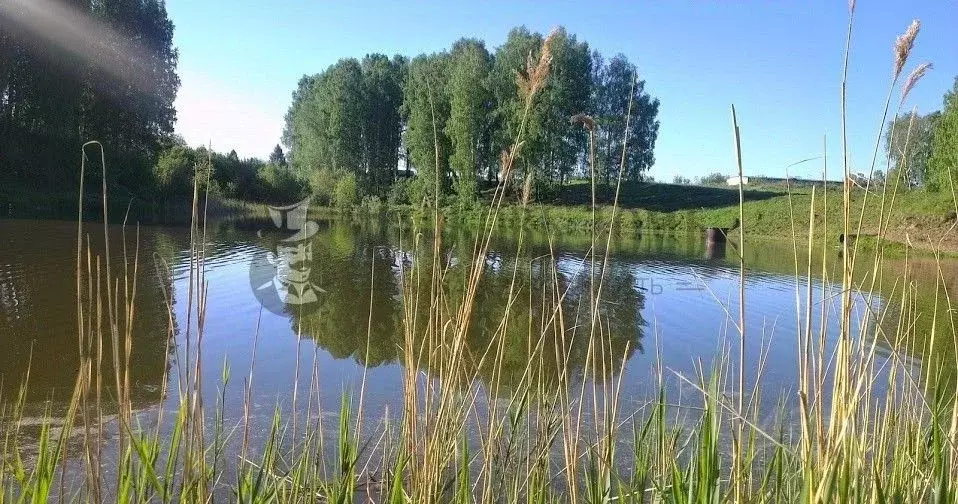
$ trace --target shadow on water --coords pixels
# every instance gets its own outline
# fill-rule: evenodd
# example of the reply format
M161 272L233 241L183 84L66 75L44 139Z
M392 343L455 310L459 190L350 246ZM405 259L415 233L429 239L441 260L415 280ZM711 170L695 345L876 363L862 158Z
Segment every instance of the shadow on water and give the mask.
M76 223L61 221L0 220L0 333L4 350L0 354L0 374L3 398L15 398L25 377L29 371L28 404L50 400L56 408L70 398L80 362L77 331L76 290ZM135 275L137 308L133 324L132 371L132 404L136 408L158 404L168 359L166 355L170 321L166 307L166 294L172 291L172 277L159 273L153 266L153 256L172 259L176 251L188 245L188 233L142 227L139 238L140 263ZM114 252L114 276L123 272L122 253L125 243L128 253L132 281L133 261L136 251L136 228L127 228L125 240L120 226L111 229L111 247ZM102 376L113 377L111 341L106 337L102 349ZM94 251L103 251L102 229L97 229L88 236Z

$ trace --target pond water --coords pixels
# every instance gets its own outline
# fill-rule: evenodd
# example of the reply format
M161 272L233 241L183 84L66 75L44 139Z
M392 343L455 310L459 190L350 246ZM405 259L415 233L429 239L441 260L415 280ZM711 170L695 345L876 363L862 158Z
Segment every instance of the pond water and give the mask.
M417 258L411 232L387 224L334 219L316 222L304 266L315 300L295 305L280 302L283 287L274 280L282 238L270 221L214 224L207 231L206 269L207 311L201 347L203 390L220 391L223 361L231 363L233 379L223 392L227 422L243 415L244 379L256 352L251 390L255 416L269 418L275 406L290 408L297 374L302 385L317 381L325 407L337 411L342 391L357 393L365 374L365 414L374 417L400 409L403 391L401 379L404 295L415 291L403 288L403 272L416 261L430 260L431 242ZM681 374L695 380L699 364L707 371L725 344L738 344L739 245L707 246L699 236L642 235L613 239L601 307L609 336L607 347L621 367L621 408L627 413L647 401L658 386L654 378L659 361L670 387L682 390ZM78 367L76 324L76 223L60 221L0 220L0 375L3 398L14 398L29 368L28 404L38 409L65 403L70 395ZM515 321L506 332L502 361L503 389L527 365L530 325L541 323L550 289L568 292L564 304L571 307L589 297L589 265L582 260L590 244L587 236L525 234L520 251L517 233L503 233L492 241L479 291L467 350L476 362L496 331L513 289L515 302L510 306ZM196 351L196 317L187 315L190 301L190 234L188 228L141 227L139 231L136 304L132 358L133 405L136 409L175 408L176 393L163 394L165 376L171 391ZM746 356L749 376L767 351L761 384L769 405L796 389L798 336L804 321L805 279L796 279L793 247L789 242L754 241L745 250ZM455 299L461 291L475 236L466 229L445 234L439 257L448 268L444 285ZM821 262L812 265L813 328L824 317L832 335L837 333L838 288L828 280L838 261L826 261L825 279ZM571 372L581 374L586 366L587 338L581 335L566 341L553 340L545 345L565 346ZM121 271L124 239L120 227L112 227L113 272ZM136 249L136 228L127 228L125 241L131 258ZM856 296L855 318L867 317L867 302ZM95 246L103 226L87 226ZM878 309L886 301L879 291L870 304ZM825 254L837 260L839 249L829 247ZM478 376L485 380L489 371L480 368ZM883 285L894 285L890 272Z

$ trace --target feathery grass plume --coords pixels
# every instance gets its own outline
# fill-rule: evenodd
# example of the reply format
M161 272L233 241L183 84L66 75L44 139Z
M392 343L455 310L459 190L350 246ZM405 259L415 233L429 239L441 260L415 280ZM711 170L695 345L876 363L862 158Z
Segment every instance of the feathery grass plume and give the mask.
M590 132L595 130L596 123L592 117L588 115L583 113L573 115L570 119L570 124L575 125L580 124Z
M532 189L532 174L530 173L526 176L523 188L522 199L522 204L523 206L527 205L530 200L531 193Z
M551 48L554 40L558 33L555 29L544 39L538 60L534 60L531 53L527 57L527 67L524 73L516 71L516 80L519 93L522 98L526 99L538 93L544 85L549 75L552 59L552 53Z
M911 90L917 83L929 70L933 69L933 64L929 62L925 62L914 69L909 75L903 87L899 107L903 104Z
M913 47L916 38L920 29L920 21L915 18L903 34L897 38L894 48L895 56L895 62L894 77L897 78L900 74L908 58L910 52Z
M500 155L500 163L504 173L511 164L510 158L510 154L508 149L503 149Z
M500 158L501 174L502 180L508 180L511 174L514 163L514 158L509 149L504 149L501 153ZM521 142L519 145L521 146Z
M848 1L849 11L850 13L854 13L855 8L856 4L856 0L850 0Z

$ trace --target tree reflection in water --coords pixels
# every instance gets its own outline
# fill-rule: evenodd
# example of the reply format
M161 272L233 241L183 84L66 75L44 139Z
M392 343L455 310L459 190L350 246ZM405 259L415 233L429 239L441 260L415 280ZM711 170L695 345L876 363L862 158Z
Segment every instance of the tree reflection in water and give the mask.
M406 246L382 229L373 230L373 234L361 233L348 224L337 222L325 227L313 240L312 280L324 290L318 303L287 307L293 331L312 339L336 358L350 357L360 364L375 366L403 359L404 331L410 330L418 355L429 355L439 342L429 342L425 336L430 311L433 252L430 247ZM552 260L546 246L524 246L517 259L515 243L495 243L485 258L484 272L474 301L466 344L466 362L475 367L469 375L478 375L486 384L498 378L497 387L506 390L518 385L531 361L532 375L551 380L559 375L563 360L572 378L581 377L586 367L589 349L590 267L579 258L563 257ZM600 324L605 350L619 366L642 347L644 294L639 290L633 269L615 265L606 272L600 309ZM459 313L471 267L472 244L466 237L442 246L440 266L442 292L440 313L449 320ZM416 315L407 326L402 311L406 308ZM419 364L429 370L428 358Z

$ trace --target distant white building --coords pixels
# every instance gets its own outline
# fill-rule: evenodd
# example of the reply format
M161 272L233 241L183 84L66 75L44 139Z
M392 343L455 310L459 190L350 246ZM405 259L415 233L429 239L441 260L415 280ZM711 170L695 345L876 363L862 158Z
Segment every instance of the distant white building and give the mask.
M730 186L739 186L739 176L732 176L727 179L727 184ZM741 182L742 185L749 185L749 176L743 176Z

